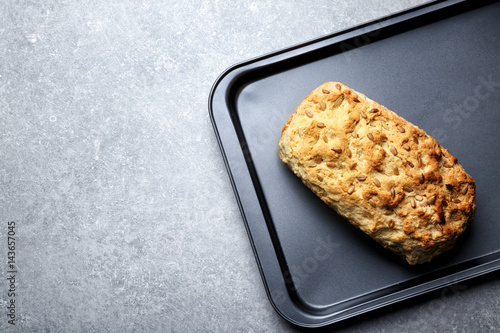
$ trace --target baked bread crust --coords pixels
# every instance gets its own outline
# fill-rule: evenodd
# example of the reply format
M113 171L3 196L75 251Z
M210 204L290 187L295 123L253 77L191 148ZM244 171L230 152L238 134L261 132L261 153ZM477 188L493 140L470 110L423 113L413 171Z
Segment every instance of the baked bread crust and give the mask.
M330 81L323 84L306 97L284 125L279 143L279 157L315 194L352 224L403 258L411 265L428 262L438 255L452 248L458 236L462 234L473 217L475 210L475 183L472 177L466 173L455 157L424 131L373 100L339 82Z

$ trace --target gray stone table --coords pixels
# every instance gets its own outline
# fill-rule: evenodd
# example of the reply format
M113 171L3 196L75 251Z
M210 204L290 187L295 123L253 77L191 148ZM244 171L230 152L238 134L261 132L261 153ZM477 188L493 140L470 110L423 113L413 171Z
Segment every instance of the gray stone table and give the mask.
M196 1L127 1L68 0L26 1L1 1L0 6L0 300L0 332L289 332L298 331L275 313L267 298L207 111L208 92L220 73L233 64L422 4L425 0L253 1L230 0ZM499 329L500 283L498 275L460 284L426 297L333 326L341 332L492 332ZM8 232L15 233L15 298L7 295L10 288L7 241ZM15 326L9 324L9 300L15 299Z

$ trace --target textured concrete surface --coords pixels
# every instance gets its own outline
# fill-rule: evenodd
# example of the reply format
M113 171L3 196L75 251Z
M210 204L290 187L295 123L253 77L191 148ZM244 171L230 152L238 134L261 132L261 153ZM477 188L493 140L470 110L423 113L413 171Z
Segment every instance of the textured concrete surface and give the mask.
M0 332L290 332L297 331L275 313L267 299L207 111L208 92L218 75L232 64L399 11L424 2L423 0L279 1L50 1L1 1L0 5L0 277ZM474 282L468 281L426 297L349 321L332 328L348 332L495 332L500 326L500 279L497 274ZM9 324L8 238L8 221L15 221L15 309L15 326Z

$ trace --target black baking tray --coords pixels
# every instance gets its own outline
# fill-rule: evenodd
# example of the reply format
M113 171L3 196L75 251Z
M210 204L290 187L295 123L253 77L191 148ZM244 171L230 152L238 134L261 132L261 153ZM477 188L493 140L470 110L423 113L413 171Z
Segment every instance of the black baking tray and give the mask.
M500 3L495 1L482 2L454 1L432 2L388 17L238 64L223 72L213 86L209 99L209 113L270 301L278 313L295 325L306 327L319 327L339 321L496 270L500 268L500 162ZM278 143L283 125L304 97L320 84L330 80L340 81L391 109L432 135L455 156L476 181L477 193L477 212L471 226L459 240L453 250L427 264L411 266L377 244L330 209L306 187L278 158Z

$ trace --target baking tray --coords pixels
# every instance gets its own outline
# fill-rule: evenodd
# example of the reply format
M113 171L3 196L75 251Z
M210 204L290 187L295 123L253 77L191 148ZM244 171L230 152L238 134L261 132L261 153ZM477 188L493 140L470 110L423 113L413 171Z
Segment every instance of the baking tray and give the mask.
M279 314L295 325L306 327L319 327L339 321L496 270L500 268L500 175L499 171L500 139L500 2L436 1L388 17L238 64L223 72L214 84L209 97L209 113L270 302ZM424 265L410 266L359 231L325 205L278 158L278 143L283 125L304 97L320 84L330 80L340 81L395 111L433 136L455 156L477 183L477 212L471 226L459 240L453 250Z

